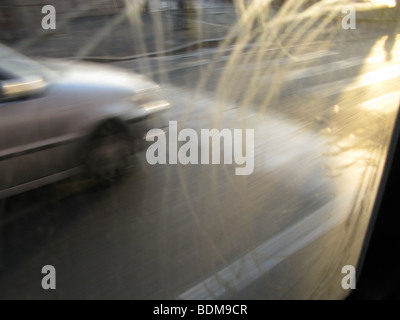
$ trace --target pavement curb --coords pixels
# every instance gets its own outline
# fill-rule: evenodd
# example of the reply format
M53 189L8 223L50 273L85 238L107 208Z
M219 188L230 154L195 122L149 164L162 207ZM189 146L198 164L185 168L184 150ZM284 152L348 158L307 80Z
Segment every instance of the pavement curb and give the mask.
M166 56L189 51L199 49L198 44L203 43L208 43L208 46L202 46L202 48L216 47L227 38L223 38L219 39L213 39L197 41L190 44L181 46L164 51L160 51L141 54L137 55L117 57L107 56L96 56L74 57L70 59L77 60L81 60L95 62L102 62L107 63L127 61L133 60L141 58L148 57ZM325 40L320 40L318 41L314 41L309 43L305 43L301 45L297 45L286 47L287 48L291 48L301 46L311 46L329 42ZM356 38L359 40L368 39L372 39L376 36L366 36L364 37ZM353 37L348 39L342 39L337 42L343 42L354 41ZM279 50L280 46L275 48L271 48L268 50ZM230 39L233 40L234 38Z

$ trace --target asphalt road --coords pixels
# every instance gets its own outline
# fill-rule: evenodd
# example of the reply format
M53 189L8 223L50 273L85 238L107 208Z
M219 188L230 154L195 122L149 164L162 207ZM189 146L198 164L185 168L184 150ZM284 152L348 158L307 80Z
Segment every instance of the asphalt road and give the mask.
M2 268L0 272L0 298L45 299L109 299L322 298L343 298L349 293L341 288L342 265L356 265L383 165L399 96L398 82L400 74L398 47L394 46L390 60L383 33L350 42L328 42L292 49L285 55L278 48L257 56L261 49L250 45L244 51L208 49L172 56L114 63L120 67L143 73L159 81L165 88L164 93L173 106L164 116L165 123L178 121L178 129L191 128L197 131L209 128L250 128L255 130L254 172L246 176L234 175L237 164L151 165L146 162L146 150L136 155L129 175L111 188L88 190L84 181L60 183L7 199L2 205ZM43 290L41 286L43 265L53 265L57 272L57 290Z

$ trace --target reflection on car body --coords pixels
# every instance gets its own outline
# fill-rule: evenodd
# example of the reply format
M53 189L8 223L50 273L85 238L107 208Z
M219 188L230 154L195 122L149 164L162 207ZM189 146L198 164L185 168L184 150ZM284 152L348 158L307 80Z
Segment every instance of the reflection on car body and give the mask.
M38 63L23 56L4 46L0 46L0 75L1 79L0 114L0 171L2 176L0 182L0 198L5 197L68 177L77 173L85 166L91 178L102 181L114 178L117 174L128 166L130 157L148 129L159 124L155 119L161 111L169 107L169 103L159 98L159 86L142 76L109 67L98 66L94 64L53 61Z

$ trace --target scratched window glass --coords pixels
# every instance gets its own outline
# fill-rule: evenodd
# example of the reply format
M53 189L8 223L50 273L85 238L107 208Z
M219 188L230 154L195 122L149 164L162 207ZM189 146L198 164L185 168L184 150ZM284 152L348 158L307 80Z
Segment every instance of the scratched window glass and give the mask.
M0 299L177 299L181 300L226 299L345 299L354 287L361 254L382 178L399 105L400 49L399 41L400 17L397 1L301 0L86 0L1 0L0 11ZM183 316L186 309L159 309L158 313L176 312ZM229 311L246 312L240 308Z

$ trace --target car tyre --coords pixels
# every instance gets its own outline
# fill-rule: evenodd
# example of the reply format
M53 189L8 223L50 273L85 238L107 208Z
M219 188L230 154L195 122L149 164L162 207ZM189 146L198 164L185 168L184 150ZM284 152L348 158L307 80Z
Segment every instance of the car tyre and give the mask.
M86 170L92 183L96 185L105 186L109 185L114 182L130 169L132 157L132 143L124 134L115 134L97 138L92 141L86 156Z

